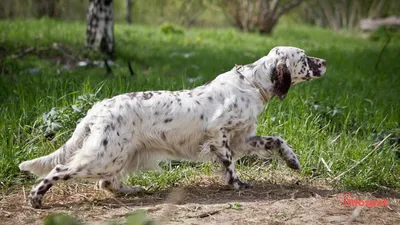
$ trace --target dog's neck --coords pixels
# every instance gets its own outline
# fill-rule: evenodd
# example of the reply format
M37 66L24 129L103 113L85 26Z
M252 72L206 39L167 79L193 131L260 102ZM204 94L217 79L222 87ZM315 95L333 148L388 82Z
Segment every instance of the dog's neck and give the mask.
M273 97L275 96L274 92L273 91L273 84L271 80L271 73L270 68L266 68L264 63L258 61L254 63L241 66L236 66L235 68L237 72L244 76L249 83L260 92L260 96L264 104Z

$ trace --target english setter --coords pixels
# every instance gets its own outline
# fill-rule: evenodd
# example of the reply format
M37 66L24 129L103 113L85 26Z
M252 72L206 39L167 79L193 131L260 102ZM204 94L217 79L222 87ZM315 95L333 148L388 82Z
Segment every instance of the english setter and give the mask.
M29 171L43 178L37 186L32 188L29 197L31 205L35 208L39 208L44 194L59 181L74 178L90 178L99 179L98 187L117 193L135 193L143 189L136 187L121 185L120 181L126 174L136 171L158 169L159 160L183 159L193 161L219 161L223 167L225 181L236 189L247 188L249 184L241 181L235 170L234 161L244 155L255 154L262 157L271 152L277 152L290 168L300 170L300 164L293 150L282 138L275 136L255 136L257 118L266 102L275 96L283 99L292 85L322 76L326 70L326 60L306 56L303 50L293 47L275 47L265 56L253 63L242 66L236 66L231 70L220 75L209 83L190 90L172 91L151 91L122 94L95 104L77 126L71 138L58 150L46 156L21 163L19 169Z

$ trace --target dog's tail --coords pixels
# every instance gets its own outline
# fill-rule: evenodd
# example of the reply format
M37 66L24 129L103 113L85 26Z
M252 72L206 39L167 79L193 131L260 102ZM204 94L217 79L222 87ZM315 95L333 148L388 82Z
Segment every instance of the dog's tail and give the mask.
M23 162L19 165L19 169L22 171L28 171L40 177L44 177L43 176L48 174L56 165L60 164L64 164L67 157L67 155L71 155L72 151L74 151L74 150L67 147L67 143L60 148L54 152L48 155L44 156L31 160L30 160Z
M54 152L48 155L44 156L34 159L23 162L18 166L21 171L28 171L40 177L47 175L54 167L60 164L65 164L70 161L70 160L78 149L82 146L82 143L85 136L89 135L88 131L84 127L86 126L82 123L77 126L77 128L72 136L64 145Z

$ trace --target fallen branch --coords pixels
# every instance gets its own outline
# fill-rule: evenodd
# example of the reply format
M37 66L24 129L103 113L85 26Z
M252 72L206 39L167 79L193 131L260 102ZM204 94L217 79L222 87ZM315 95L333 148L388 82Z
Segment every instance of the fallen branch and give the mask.
M216 210L214 211L208 212L193 216L187 216L187 218L202 218L209 217L209 216L217 214L221 212L222 210L221 208L220 210Z
M75 60L76 58L72 55L70 54L66 51L60 46L59 46L56 44L54 44L52 48L55 50L58 50L59 51L65 56L71 60Z
M29 54L33 52L48 51L53 50L58 51L64 56L70 59L71 60L75 61L75 57L74 57L68 53L61 47L54 43L52 47L39 47L41 48L31 47L26 49L19 53L12 55L13 60L14 59L17 59L22 58Z
M393 17L374 19L364 19L360 20L359 25L362 30L371 31L377 30L380 26L389 26L395 28L400 28L400 17L398 16L391 16Z
M26 49L20 53L13 55L12 58L15 59L21 58L30 53L36 50L36 48L32 47L27 49Z

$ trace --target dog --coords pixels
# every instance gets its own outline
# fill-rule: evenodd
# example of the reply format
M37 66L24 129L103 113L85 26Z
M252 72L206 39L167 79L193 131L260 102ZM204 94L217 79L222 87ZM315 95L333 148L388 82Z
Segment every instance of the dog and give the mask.
M99 179L98 187L116 193L136 193L144 189L140 187L121 185L120 180L130 172L159 169L159 160L185 160L201 162L214 160L222 164L225 181L236 189L249 188L250 184L241 181L236 173L234 162L240 157L253 154L263 157L275 151L286 163L289 168L300 170L300 163L295 153L285 140L277 136L255 136L257 118L266 102L275 96L284 99L290 87L298 83L320 77L326 72L326 60L307 56L303 49L282 46L273 48L267 55L253 63L241 66L236 66L231 70L220 75L210 82L191 90L171 91L147 91L122 94L95 104L77 126L70 139L58 150L46 156L21 163L18 168L23 171L29 171L43 178L39 184L32 188L29 197L31 205L40 209L43 195L57 182L74 178L82 178Z

